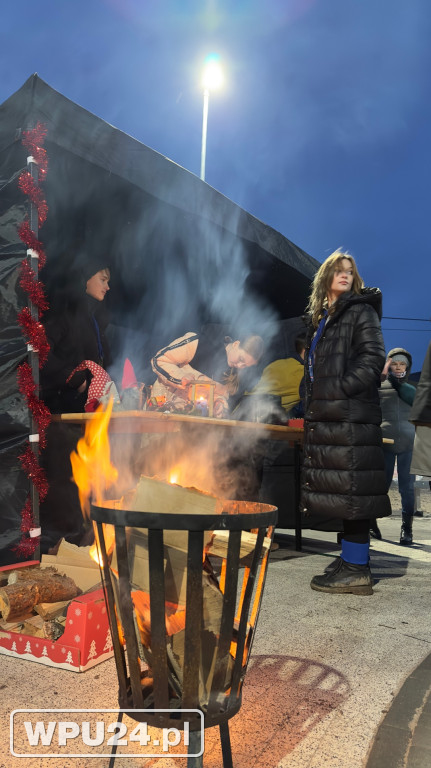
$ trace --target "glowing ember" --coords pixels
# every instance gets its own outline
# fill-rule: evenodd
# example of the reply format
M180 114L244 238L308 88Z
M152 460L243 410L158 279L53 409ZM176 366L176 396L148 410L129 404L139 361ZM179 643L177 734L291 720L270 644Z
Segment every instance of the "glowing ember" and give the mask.
M110 448L108 434L108 427L113 405L112 398L104 412L102 407L97 410L99 417L88 421L86 425L85 434L78 442L76 450L72 452L70 456L74 481L78 487L81 507L83 514L88 519L90 515L90 499L98 505L104 500L107 489L117 480L118 471L110 462Z
M179 467L175 467L169 472L168 482L172 484L180 484L179 481L180 473L180 469Z

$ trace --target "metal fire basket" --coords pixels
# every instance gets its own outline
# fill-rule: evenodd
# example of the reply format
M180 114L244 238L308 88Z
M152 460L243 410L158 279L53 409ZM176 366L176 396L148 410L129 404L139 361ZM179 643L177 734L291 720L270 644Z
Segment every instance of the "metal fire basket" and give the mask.
M103 583L119 684L119 707L135 720L161 728L183 729L186 718L179 710L199 710L203 715L204 728L219 726L224 768L233 767L228 720L240 710L242 689L259 612L278 508L262 503L224 501L220 514L181 514L142 512L120 509L113 501L91 506L91 517L95 523ZM199 755L202 715L187 716L189 732L188 767L193 768L203 767L203 755ZM167 541L176 543L177 538L187 542L181 554L185 568L182 584L178 569L178 550L167 545ZM113 751L110 766L114 763L115 755Z

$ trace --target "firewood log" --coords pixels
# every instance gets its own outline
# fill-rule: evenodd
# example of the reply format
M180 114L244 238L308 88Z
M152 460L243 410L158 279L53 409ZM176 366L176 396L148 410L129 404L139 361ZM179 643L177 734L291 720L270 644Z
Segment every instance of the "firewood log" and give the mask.
M57 569L53 567L41 568L37 566L26 568L22 568L11 571L7 580L9 584L14 584L20 581L37 581L40 579L44 580L48 577L56 575L59 575Z
M35 581L29 581L25 579L20 579L14 584L10 584L0 589L0 609L5 620L12 621L17 617L29 612L37 603L54 602L69 600L81 593L72 578L58 574L50 574L44 578L39 578Z
M18 617L30 613L37 599L37 586L35 582L27 582L21 581L16 584L8 585L0 589L0 610L4 619L9 622L13 621Z

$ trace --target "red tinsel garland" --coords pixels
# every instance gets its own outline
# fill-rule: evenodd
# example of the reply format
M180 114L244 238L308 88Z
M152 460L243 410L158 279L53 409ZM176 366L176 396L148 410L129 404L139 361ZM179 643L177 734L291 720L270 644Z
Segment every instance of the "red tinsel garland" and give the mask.
M28 295L30 300L39 310L39 318L48 308L48 303L45 294L43 284L40 280L37 280L35 272L30 266L27 259L23 259L21 266L19 283L21 287Z
M46 497L48 490L48 483L44 469L39 465L38 458L33 451L29 442L23 454L21 454L19 458L26 473L30 478L38 491L40 501L43 501Z
M45 223L47 217L48 207L42 191L39 185L35 181L29 171L22 171L18 179L18 185L22 192L28 196L33 204L36 206L38 213L38 221L40 227Z
M47 132L46 126L38 122L34 129L23 132L22 143L25 148L31 153L39 167L39 173L41 177L42 182L44 174L46 174L48 165L48 159L46 150L42 146L44 142Z
M14 550L20 557L27 559L31 558L38 544L39 538L37 537L29 537L29 532L33 529L35 524L30 495L26 501L23 509L21 513L21 522L20 529L23 535L21 540Z
M42 451L46 446L46 432L50 422L50 409L36 395L36 385L34 381L32 371L29 364L25 362L18 367L18 384L20 392L25 396L31 412L38 425L39 433L39 446Z
M42 323L32 318L29 307L25 307L18 313L18 321L28 341L39 354L39 367L41 368L46 362L49 350L49 344L47 340L45 330Z
M30 227L28 220L26 220L20 225L18 233L21 240L26 244L28 249L31 249L37 252L39 260L39 269L41 269L45 266L46 260L46 255L41 241L39 241Z
M19 457L23 468L38 493L40 502L44 500L48 491L48 482L44 471L39 465L38 455L46 447L46 433L50 420L50 410L36 395L36 386L30 365L26 362L18 367L18 384L20 392L26 399L28 407L38 427L39 437L38 450L34 451L29 441L24 451ZM49 346L44 328L39 320L49 306L44 291L42 282L38 279L27 258L21 263L19 284L27 294L29 301L38 311L39 321L33 317L29 306L23 308L18 315L18 321L28 342L39 355L39 367L43 366L48 356ZM32 160L38 165L38 184L29 171L22 171L18 179L18 186L37 209L39 226L43 225L47 217L48 207L40 185L44 180L47 171L48 161L46 150L42 147L47 132L46 127L38 123L34 129L23 133L22 144L30 152ZM40 537L29 535L35 525L31 499L29 495L21 512L21 539L13 549L19 557L27 559L33 555L39 543ZM37 254L40 270L46 264L46 256L42 243L38 240L27 219L19 226L19 237L26 246Z

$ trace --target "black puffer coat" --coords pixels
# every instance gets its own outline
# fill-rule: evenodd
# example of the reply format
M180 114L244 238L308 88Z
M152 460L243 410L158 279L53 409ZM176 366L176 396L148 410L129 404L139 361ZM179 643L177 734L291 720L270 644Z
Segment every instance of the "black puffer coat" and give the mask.
M379 397L380 376L385 362L385 350L380 326L381 308L381 292L376 288L363 288L360 295L349 292L339 297L335 312L329 318L315 351L314 360L314 381L311 383L307 361L305 365L306 391L302 509L305 516L309 514L353 520L381 517L391 514L385 471L380 424L381 416ZM309 319L307 339L306 362L314 329Z

